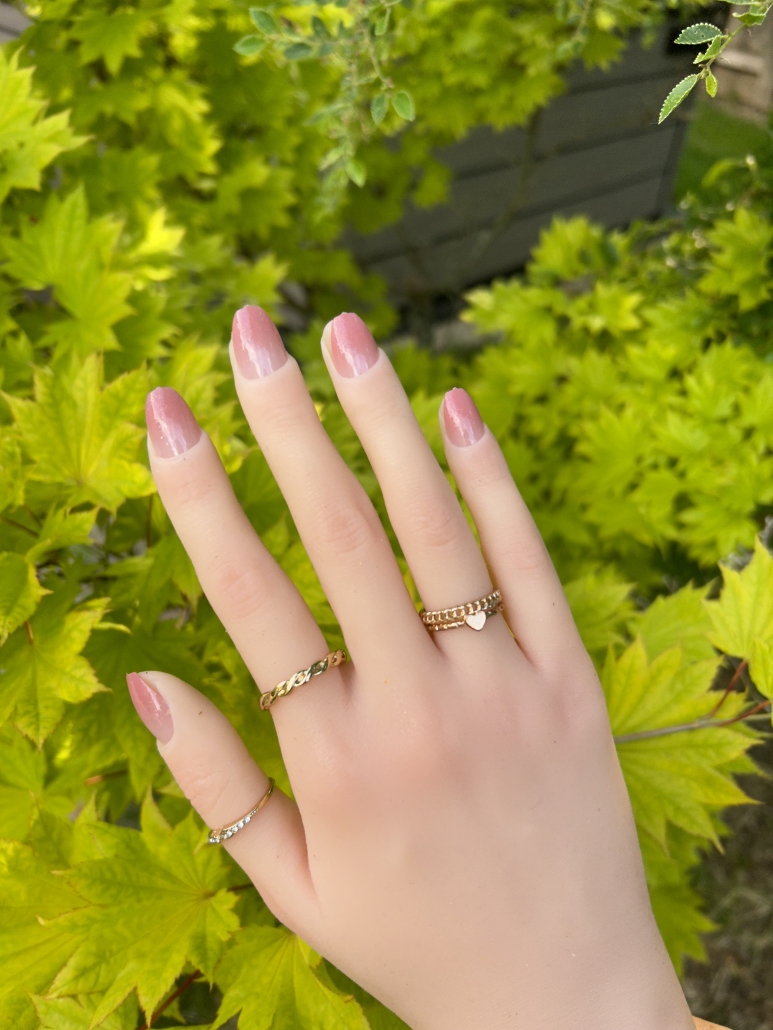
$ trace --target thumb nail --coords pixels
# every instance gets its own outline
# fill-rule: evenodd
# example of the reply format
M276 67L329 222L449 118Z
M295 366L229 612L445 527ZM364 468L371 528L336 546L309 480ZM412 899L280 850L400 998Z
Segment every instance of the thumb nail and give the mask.
M155 689L139 674L131 673L127 675L127 683L131 699L138 714L145 725L161 744L167 744L171 739L174 732L173 722L169 707L162 695Z

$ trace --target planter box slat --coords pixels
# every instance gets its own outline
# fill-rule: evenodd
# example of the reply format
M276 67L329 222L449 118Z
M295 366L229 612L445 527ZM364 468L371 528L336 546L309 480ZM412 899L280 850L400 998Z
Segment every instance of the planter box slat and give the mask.
M365 237L349 229L342 239L367 270L385 275L393 298L399 303L417 295L452 294L497 275L511 273L521 267L541 230L557 214L584 213L610 227L621 227L636 219L659 217L668 205L685 123L679 116L658 127L657 118L663 100L677 80L692 69L693 53L667 53L666 41L674 30L664 27L654 47L645 50L634 35L622 62L608 71L572 69L567 91L537 115L530 130L518 128L498 132L481 126L459 142L439 149L437 156L453 171L449 203L422 210L408 202L401 222Z

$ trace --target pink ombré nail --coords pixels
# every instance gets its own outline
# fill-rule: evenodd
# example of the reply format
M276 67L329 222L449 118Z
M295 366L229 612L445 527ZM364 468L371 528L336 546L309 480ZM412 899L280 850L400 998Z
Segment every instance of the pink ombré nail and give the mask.
M149 435L154 452L159 458L171 458L185 452L199 440L202 431L189 407L181 396L172 388L163 387L153 390L148 396L146 402L146 419Z
M445 395L442 407L445 432L448 439L453 445L461 447L472 445L482 438L485 427L474 401L466 391L460 388L454 388Z

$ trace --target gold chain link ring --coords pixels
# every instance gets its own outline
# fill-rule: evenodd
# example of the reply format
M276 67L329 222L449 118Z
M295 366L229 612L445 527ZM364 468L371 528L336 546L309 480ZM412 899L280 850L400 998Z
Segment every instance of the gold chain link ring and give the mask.
M271 690L260 694L260 708L267 711L277 700L288 695L294 688L308 683L311 678L322 674L330 668L342 665L347 661L347 656L344 650L338 650L328 654L322 659L314 663L306 669L296 673L287 680L281 682Z
M420 615L425 626L431 631L443 631L467 626L477 631L483 630L488 618L503 610L503 603L498 589L485 597L456 607L442 610L431 611L421 610Z

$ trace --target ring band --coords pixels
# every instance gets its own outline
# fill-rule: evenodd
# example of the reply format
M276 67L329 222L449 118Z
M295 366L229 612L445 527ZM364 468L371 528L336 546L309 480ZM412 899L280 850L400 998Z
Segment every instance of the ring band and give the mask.
M279 698L286 696L296 687L306 684L314 676L320 675L329 669L344 664L347 660L346 651L338 650L328 654L322 659L314 663L306 669L296 673L287 680L280 682L272 690L260 693L260 708L265 711L272 706Z
M265 793L258 802L254 808L239 820L229 826L216 830L209 830L208 842L211 844L219 844L233 836L241 829L250 822L253 817L263 808L270 798L274 790L275 782L273 778L268 778L269 785Z
M488 618L503 610L503 606L500 591L496 590L483 598L448 609L431 611L421 610L420 615L424 624L428 630L438 632L467 626L477 631L483 630Z

